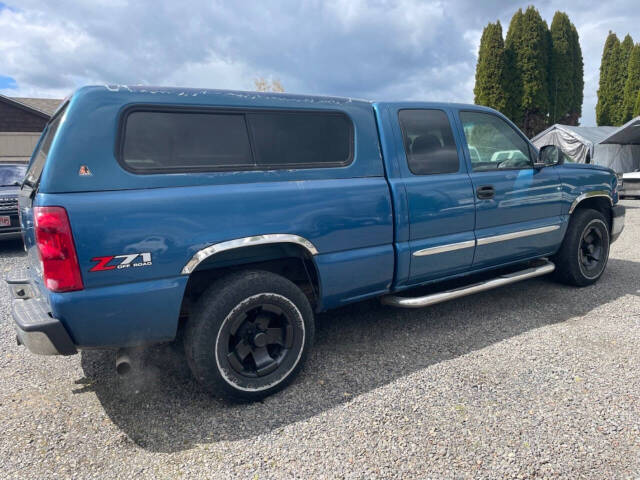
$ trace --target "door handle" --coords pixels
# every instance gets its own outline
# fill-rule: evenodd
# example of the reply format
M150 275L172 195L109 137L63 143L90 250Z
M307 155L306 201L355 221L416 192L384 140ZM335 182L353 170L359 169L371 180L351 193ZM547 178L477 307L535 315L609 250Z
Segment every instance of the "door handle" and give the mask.
M493 198L495 194L495 190L493 186L489 185L485 185L487 186L481 186L477 188L476 192L479 199L489 199Z

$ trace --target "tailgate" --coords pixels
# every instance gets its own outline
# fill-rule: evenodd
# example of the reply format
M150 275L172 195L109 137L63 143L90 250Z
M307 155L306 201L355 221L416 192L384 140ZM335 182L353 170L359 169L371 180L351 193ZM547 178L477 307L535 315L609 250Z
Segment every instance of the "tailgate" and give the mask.
M32 198L30 189L24 187L18 197L19 209L19 213L22 230L25 249L27 253L27 264L30 270L29 274L32 279L41 284L42 280L42 274L39 257L36 245L33 221Z
M33 219L33 200L37 191L43 169L49 158L49 153L68 104L61 107L47 125L31 158L18 199L20 223L22 228L24 244L28 257L28 263L31 278L37 283L39 287L43 292L41 264L36 246Z

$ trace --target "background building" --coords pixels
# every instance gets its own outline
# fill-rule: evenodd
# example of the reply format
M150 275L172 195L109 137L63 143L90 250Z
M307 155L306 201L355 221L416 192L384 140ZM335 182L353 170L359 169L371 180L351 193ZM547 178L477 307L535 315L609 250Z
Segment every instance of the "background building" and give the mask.
M13 98L0 95L0 162L27 162L36 146L38 139L48 120L62 102L58 99L32 98Z

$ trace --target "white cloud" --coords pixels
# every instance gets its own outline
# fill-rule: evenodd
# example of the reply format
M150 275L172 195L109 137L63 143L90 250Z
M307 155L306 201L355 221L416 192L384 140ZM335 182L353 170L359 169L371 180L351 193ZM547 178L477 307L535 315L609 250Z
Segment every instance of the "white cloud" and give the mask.
M228 89L248 89L253 87L252 79L255 74L247 65L241 62L235 62L217 57L213 54L199 62L187 62L166 77L166 83L175 86L206 88L215 85L215 88Z
M289 92L321 93L379 99L424 99L472 102L475 64L481 30L489 21L501 20L505 34L516 7L512 2L497 0L458 0L454 1L386 0L282 0L270 2L247 0L243 2L196 0L183 3L163 0L99 0L87 1L4 0L11 8L0 9L0 49L3 53L0 75L14 78L19 89L3 91L8 94L64 96L81 84L96 83L144 84L251 89L256 76L279 78ZM538 1L541 14L550 23L556 9L566 10L580 34L585 62L585 96L583 123L593 125L600 55L609 28L622 35L636 32L640 14L631 0L595 4L586 0L564 3L554 0Z

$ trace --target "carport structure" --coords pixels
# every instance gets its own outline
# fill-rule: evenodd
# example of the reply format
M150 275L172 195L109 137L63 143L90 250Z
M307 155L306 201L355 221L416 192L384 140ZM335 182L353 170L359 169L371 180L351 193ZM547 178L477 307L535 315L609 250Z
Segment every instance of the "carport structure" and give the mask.
M550 127L533 138L532 141L537 148L547 145L556 145L575 162L582 163L591 163L606 166L613 169L618 173L632 172L640 168L640 115L620 127L603 126L599 127L587 127L556 124Z

